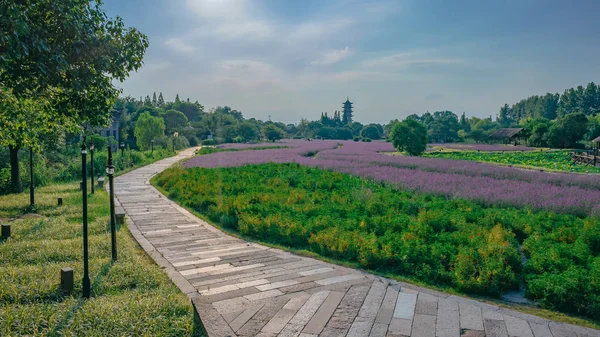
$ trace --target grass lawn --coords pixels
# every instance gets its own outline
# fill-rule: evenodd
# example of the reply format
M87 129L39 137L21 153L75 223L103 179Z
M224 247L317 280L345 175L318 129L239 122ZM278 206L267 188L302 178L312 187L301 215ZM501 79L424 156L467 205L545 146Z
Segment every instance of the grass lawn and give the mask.
M479 152L473 151L460 151L452 149L448 151L424 153L423 157L476 161L527 168L544 169L549 171L587 173L600 173L600 167L595 167L578 164L574 164L570 159L569 155L570 151L558 150L560 151L527 151L523 152L513 151L500 152L484 151Z
M84 301L81 296L81 282L83 271L81 196L78 183L48 185L36 190L37 215L23 214L29 200L28 193L0 196L0 222L11 224L12 237L0 245L0 336L189 336L193 334L193 317L191 302L170 280L167 276L137 244L126 228L119 228L117 236L118 248L118 261L111 264L111 244L109 226L109 197L103 189L97 189L95 194L89 196L89 238L90 276L92 284L92 298ZM75 276L75 289L73 295L64 295L60 289L60 270L63 266L73 268ZM57 197L63 197L63 206L57 208Z

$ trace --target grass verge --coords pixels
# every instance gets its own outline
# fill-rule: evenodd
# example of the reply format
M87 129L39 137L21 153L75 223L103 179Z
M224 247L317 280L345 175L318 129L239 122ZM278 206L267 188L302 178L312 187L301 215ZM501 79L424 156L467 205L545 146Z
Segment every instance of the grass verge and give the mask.
M84 301L81 296L81 281L83 274L81 195L78 183L48 185L36 190L37 215L23 215L30 196L26 193L0 197L0 218L4 222L10 220L12 235L7 241L0 243L0 285L0 336L193 336L193 318L191 302L170 280L167 276L137 244L126 228L119 228L117 235L118 249L118 261L112 264L109 225L109 198L104 190L99 189L88 198L89 218L89 264L92 287L92 298ZM60 270L63 266L73 268L75 276L75 289L73 295L65 295L60 288ZM63 206L57 207L57 197L63 197Z

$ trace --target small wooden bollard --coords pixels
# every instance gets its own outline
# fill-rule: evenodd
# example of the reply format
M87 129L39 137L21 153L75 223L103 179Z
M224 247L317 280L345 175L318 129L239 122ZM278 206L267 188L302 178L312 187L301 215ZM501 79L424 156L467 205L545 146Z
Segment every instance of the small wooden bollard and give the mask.
M74 279L73 272L72 268L68 267L64 267L66 268L62 268L60 273L61 277L61 287L65 293L70 294L72 293L74 284Z
M99 188L103 188L104 182L105 182L105 178L101 176L102 177L99 177L97 181L97 185Z
M60 197L58 199L57 205L58 203L58 206L62 206L63 204L63 199L64 198Z
M9 224L2 224L1 234L3 240L7 240L11 235L11 228Z

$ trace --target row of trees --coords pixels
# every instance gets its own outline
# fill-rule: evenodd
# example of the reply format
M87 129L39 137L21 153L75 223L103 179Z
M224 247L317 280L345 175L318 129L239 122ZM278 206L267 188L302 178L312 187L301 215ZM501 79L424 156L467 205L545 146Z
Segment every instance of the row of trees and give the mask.
M497 119L502 127L507 127L516 124L525 119L532 119L543 118L547 120L553 120L567 115L573 113L581 113L587 116L594 116L600 112L600 87L591 81L586 87L580 86L574 88L566 89L563 94L555 93L548 93L541 96L535 95L524 99L510 106L506 104L501 108Z
M131 71L136 70L142 65L143 56L148 45L147 37L134 28L127 28L120 18L110 19L97 1L67 0L60 1L48 0L32 1L2 1L0 7L0 109L0 147L8 147L10 152L12 190L19 193L22 189L19 177L18 152L22 147L38 151L43 143L68 132L81 133L90 128L108 124L111 116L110 111L120 92L112 83L125 80Z
M232 142L245 142L261 140L275 140L285 138L290 138L296 134L298 128L293 124L286 125L282 123L269 121L264 122L253 118L246 119L241 112L226 106L221 106L205 111L204 106L197 101L192 103L189 98L184 101L177 94L174 101L165 101L162 93L154 93L151 99L149 95L144 99L137 100L131 97L118 98L115 107L119 114L121 140L134 148L148 149L153 139L156 146L166 146L168 139L176 135L177 141L183 144L188 143L193 147L202 141L211 138L215 143Z

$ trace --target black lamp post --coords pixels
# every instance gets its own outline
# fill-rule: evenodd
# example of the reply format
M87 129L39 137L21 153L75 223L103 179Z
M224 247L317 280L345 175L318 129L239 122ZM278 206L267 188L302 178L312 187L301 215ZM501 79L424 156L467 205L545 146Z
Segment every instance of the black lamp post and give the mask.
M151 153L153 154L154 140L151 140Z
M108 165L106 171L109 181L109 187L110 209L110 222L111 234L112 256L112 262L117 260L116 235L115 207L114 202L114 185L113 180L115 171L112 160L112 149L110 145L108 147Z
M34 176L33 171L34 173L33 164L33 150L31 146L30 149L30 207L32 211L35 205L34 194Z
M91 285L89 275L89 268L88 264L89 260L88 251L88 226L87 193L87 176L86 157L87 153L85 144L85 140L84 140L81 147L82 169L82 185L83 219L83 242L84 264L84 274L82 282L83 294L83 298L89 298L91 293Z
M124 153L125 145L126 144L122 143L119 145L119 147L121 150L121 155L123 158Z
M90 177L91 189L91 193L94 194L95 193L94 186L94 151L95 147L93 143L91 146L90 144L90 156L91 154L90 163Z

